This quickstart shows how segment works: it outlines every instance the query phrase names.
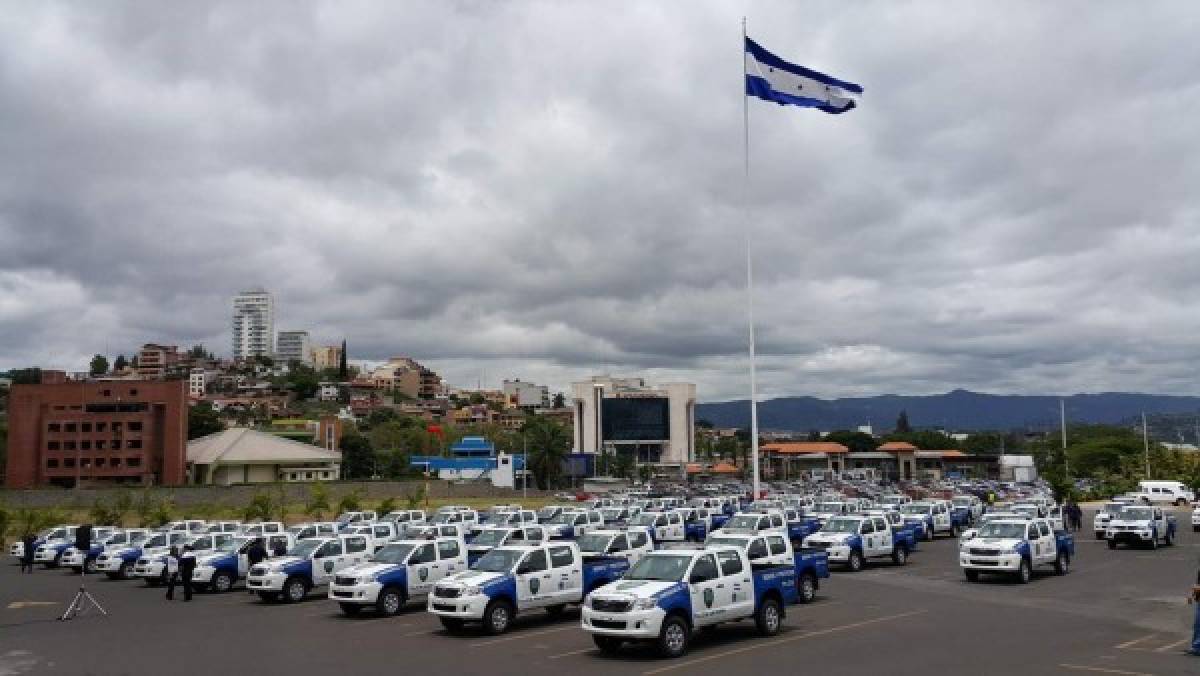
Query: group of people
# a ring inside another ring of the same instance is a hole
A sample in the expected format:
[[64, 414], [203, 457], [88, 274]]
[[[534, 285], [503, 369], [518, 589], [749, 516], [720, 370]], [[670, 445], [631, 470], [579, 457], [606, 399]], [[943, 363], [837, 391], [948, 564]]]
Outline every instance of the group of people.
[[[191, 545], [185, 545], [181, 550], [176, 547], [172, 547], [166, 559], [166, 568], [168, 576], [166, 595], [166, 600], [173, 600], [175, 588], [177, 584], [182, 587], [185, 601], [191, 601], [193, 596], [192, 575], [196, 566], [196, 559], [194, 549]], [[249, 569], [269, 557], [265, 541], [261, 537], [255, 539], [247, 548], [245, 552]], [[285, 552], [285, 546], [281, 543], [277, 543], [272, 554], [276, 556], [282, 556]]]

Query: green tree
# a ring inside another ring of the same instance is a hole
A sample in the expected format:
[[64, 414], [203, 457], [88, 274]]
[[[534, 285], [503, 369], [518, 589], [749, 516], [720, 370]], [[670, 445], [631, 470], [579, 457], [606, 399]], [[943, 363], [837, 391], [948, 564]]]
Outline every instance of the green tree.
[[377, 513], [381, 517], [391, 512], [396, 511], [397, 507], [397, 502], [395, 498], [391, 496], [389, 496], [380, 502], [376, 509]]
[[308, 498], [304, 507], [305, 514], [318, 521], [323, 520], [324, 516], [331, 508], [328, 489], [323, 482], [317, 482], [310, 485], [308, 489]]
[[312, 368], [298, 362], [292, 362], [287, 375], [284, 379], [284, 386], [291, 390], [299, 400], [308, 400], [315, 397], [319, 389], [319, 377]]
[[92, 376], [98, 376], [106, 374], [109, 368], [109, 364], [107, 358], [99, 353], [93, 356], [90, 362], [89, 371]]
[[895, 433], [902, 434], [906, 434], [912, 432], [912, 430], [906, 410], [902, 410], [899, 414], [894, 431]]
[[561, 424], [549, 418], [536, 416], [527, 419], [522, 429], [525, 436], [528, 449], [528, 464], [539, 489], [544, 490], [558, 481], [561, 476], [563, 462], [566, 458], [571, 441], [570, 436]]
[[360, 511], [362, 508], [362, 493], [356, 489], [344, 494], [338, 502], [338, 513], [344, 513], [350, 511]]
[[636, 464], [632, 455], [628, 453], [617, 453], [612, 465], [612, 475], [621, 478], [632, 479], [634, 476]]
[[376, 463], [374, 450], [369, 439], [355, 430], [348, 430], [341, 436], [340, 445], [342, 453], [342, 478], [351, 479], [369, 478], [375, 469]]
[[426, 492], [424, 486], [419, 486], [416, 490], [406, 494], [405, 499], [406, 505], [408, 509], [413, 510], [418, 509], [422, 502], [426, 501]]
[[825, 436], [824, 441], [839, 443], [847, 447], [850, 452], [868, 452], [875, 451], [881, 443], [871, 435], [861, 432], [845, 430], [840, 430], [829, 433]]
[[219, 432], [225, 428], [220, 416], [213, 408], [211, 402], [203, 401], [188, 407], [188, 441]]
[[266, 521], [271, 520], [272, 516], [276, 510], [276, 506], [272, 497], [268, 492], [256, 492], [242, 512], [242, 516], [245, 521]]

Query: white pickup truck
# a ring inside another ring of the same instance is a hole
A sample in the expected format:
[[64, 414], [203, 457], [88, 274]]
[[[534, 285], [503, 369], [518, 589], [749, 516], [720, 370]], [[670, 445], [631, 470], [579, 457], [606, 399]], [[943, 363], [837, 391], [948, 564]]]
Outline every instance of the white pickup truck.
[[1074, 539], [1071, 534], [1061, 531], [1055, 532], [1046, 519], [1009, 518], [990, 520], [980, 527], [975, 538], [959, 545], [960, 565], [968, 582], [977, 582], [981, 573], [995, 573], [1012, 575], [1021, 583], [1029, 583], [1035, 566], [1051, 565], [1059, 576], [1067, 573], [1075, 551]]
[[499, 634], [507, 631], [518, 613], [541, 608], [553, 615], [561, 614], [567, 604], [581, 603], [588, 592], [620, 577], [630, 566], [624, 558], [612, 557], [585, 560], [574, 541], [557, 541], [537, 546], [499, 547], [488, 552], [468, 570], [443, 579], [429, 596], [428, 611], [437, 616], [447, 630], [457, 631], [467, 622], [480, 622], [486, 634]]
[[[144, 549], [142, 554], [137, 560], [134, 571], [134, 576], [145, 579], [149, 587], [166, 582], [168, 578], [166, 561], [170, 546], [152, 550]], [[170, 544], [181, 548], [190, 545], [197, 556], [211, 553], [226, 544], [233, 541], [237, 536], [232, 533], [224, 533], [204, 534], [186, 538], [181, 542], [173, 539], [182, 532], [172, 532], [167, 534], [172, 538]]]
[[1124, 508], [1133, 502], [1127, 499], [1115, 499], [1107, 502], [1098, 509], [1093, 519], [1093, 528], [1096, 541], [1105, 539], [1108, 524], [1112, 518]]
[[847, 570], [854, 572], [861, 570], [867, 561], [882, 558], [890, 559], [895, 565], [906, 565], [909, 553], [909, 546], [906, 538], [897, 538], [890, 526], [888, 519], [883, 516], [857, 515], [831, 517], [820, 530], [804, 539], [803, 546], [825, 550], [829, 556], [829, 562], [844, 564]]
[[652, 552], [644, 557], [619, 581], [599, 588], [587, 597], [582, 613], [582, 628], [591, 633], [597, 648], [606, 653], [618, 652], [625, 642], [652, 642], [664, 657], [677, 657], [686, 653], [693, 631], [729, 622], [753, 618], [761, 635], [773, 636], [780, 630], [787, 606], [797, 602], [796, 571], [791, 564], [752, 566], [744, 551], [730, 546], [715, 546], [692, 551], [674, 550]]
[[371, 552], [366, 537], [360, 535], [342, 536], [327, 538], [312, 538], [299, 541], [285, 556], [255, 565], [250, 569], [247, 579], [247, 587], [265, 601], [280, 599], [288, 603], [301, 601], [312, 589], [326, 585], [339, 570], [364, 562]]
[[654, 546], [646, 528], [631, 527], [627, 530], [595, 530], [576, 539], [583, 557], [596, 557], [611, 556], [625, 558], [631, 565], [637, 562], [644, 555], [654, 550]]
[[1118, 544], [1137, 545], [1146, 545], [1153, 549], [1158, 549], [1160, 539], [1164, 545], [1171, 546], [1174, 542], [1177, 529], [1177, 521], [1175, 517], [1166, 513], [1161, 506], [1135, 506], [1125, 507], [1111, 518], [1107, 526], [1105, 535], [1109, 549], [1116, 549]]
[[[236, 535], [230, 540], [224, 542], [214, 549], [197, 555], [197, 565], [192, 574], [193, 586], [220, 594], [229, 591], [237, 581], [245, 578], [248, 573], [248, 550], [259, 537], [255, 536]], [[266, 552], [292, 548], [296, 542], [295, 537], [289, 533], [262, 536]]]
[[381, 615], [395, 615], [411, 600], [425, 598], [437, 583], [445, 577], [467, 569], [467, 551], [465, 543], [461, 538], [438, 538], [434, 540], [404, 540], [390, 543], [372, 555], [366, 562], [339, 570], [330, 585], [328, 597], [337, 602], [345, 615], [357, 615], [363, 608], [372, 607]]

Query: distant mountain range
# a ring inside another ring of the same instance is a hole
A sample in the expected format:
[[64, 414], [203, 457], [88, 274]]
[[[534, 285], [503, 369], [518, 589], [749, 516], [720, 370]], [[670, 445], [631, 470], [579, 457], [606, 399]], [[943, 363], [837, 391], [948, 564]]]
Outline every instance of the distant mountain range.
[[[1059, 396], [991, 395], [959, 389], [944, 394], [925, 396], [882, 395], [874, 397], [825, 400], [812, 397], [785, 397], [759, 402], [759, 429], [806, 433], [811, 430], [830, 431], [872, 424], [876, 433], [892, 431], [901, 410], [906, 411], [910, 425], [916, 428], [943, 428], [949, 431], [998, 430], [1024, 429], [1039, 430], [1059, 425]], [[1065, 398], [1068, 423], [1076, 422], [1118, 424], [1139, 416], [1143, 412], [1150, 414], [1194, 414], [1200, 417], [1200, 397], [1155, 395], [1132, 393], [1075, 394]], [[749, 400], [697, 404], [696, 420], [706, 420], [718, 427], [750, 427]]]

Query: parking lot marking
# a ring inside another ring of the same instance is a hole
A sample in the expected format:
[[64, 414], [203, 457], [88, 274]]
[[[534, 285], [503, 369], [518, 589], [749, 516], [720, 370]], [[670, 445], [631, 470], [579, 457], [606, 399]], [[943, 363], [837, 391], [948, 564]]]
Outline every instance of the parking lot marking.
[[433, 629], [431, 630], [427, 630], [416, 632], [401, 634], [400, 637], [414, 637], [418, 636], [435, 634], [439, 630]]
[[571, 630], [575, 630], [579, 629], [579, 624], [573, 624], [569, 626], [535, 632], [524, 632], [512, 636], [485, 641], [472, 644], [468, 647], [474, 648], [481, 647], [530, 637]]
[[20, 609], [29, 607], [61, 605], [57, 602], [39, 601], [15, 601], [8, 604], [7, 609]]
[[586, 653], [590, 652], [594, 650], [594, 648], [585, 648], [578, 650], [574, 651], [550, 656], [547, 659], [553, 660]]
[[1155, 648], [1155, 652], [1167, 652], [1173, 649], [1179, 648], [1190, 641], [1190, 639], [1185, 638], [1175, 642], [1162, 646], [1156, 649]]
[[1132, 646], [1157, 636], [1157, 634], [1150, 634], [1115, 646], [1116, 649], [1128, 649]]
[[1068, 664], [1060, 664], [1059, 667], [1071, 670], [1084, 671], [1088, 671], [1111, 674], [1116, 674], [1122, 676], [1154, 676], [1143, 672], [1136, 672], [1107, 668]]
[[698, 664], [754, 650], [783, 644], [814, 637], [821, 636], [889, 621], [910, 617], [928, 612], [922, 609], [893, 615], [874, 618], [869, 620], [812, 631], [767, 642], [762, 642], [702, 657], [644, 672], [643, 676], [647, 676], [688, 667]]

